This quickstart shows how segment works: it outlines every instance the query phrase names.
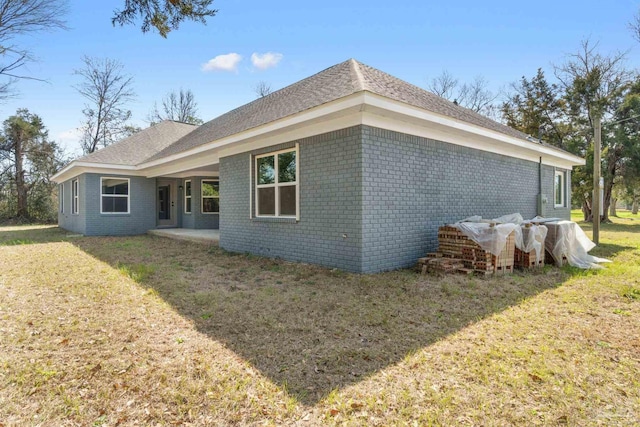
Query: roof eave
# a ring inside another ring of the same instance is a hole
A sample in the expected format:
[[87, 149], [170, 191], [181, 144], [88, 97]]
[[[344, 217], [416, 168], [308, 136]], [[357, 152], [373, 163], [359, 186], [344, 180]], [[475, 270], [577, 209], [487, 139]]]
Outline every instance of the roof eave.
[[[367, 111], [392, 117], [398, 121], [419, 123], [423, 126], [435, 126], [463, 134], [476, 136], [507, 148], [528, 152], [530, 157], [534, 154], [567, 167], [585, 165], [585, 160], [570, 153], [518, 138], [476, 125], [439, 114], [402, 102], [385, 97], [366, 90], [363, 90], [352, 94], [295, 114], [231, 135], [207, 143], [179, 153], [149, 162], [144, 162], [134, 166], [101, 163], [74, 161], [52, 177], [55, 182], [61, 182], [86, 171], [99, 170], [119, 171], [126, 174], [146, 176], [157, 176], [167, 165], [172, 164], [172, 170], [179, 169], [182, 162], [189, 163], [189, 167], [194, 167], [193, 158], [198, 157], [211, 160], [219, 157], [215, 156], [204, 157], [222, 151], [226, 154], [230, 146], [245, 145], [247, 141], [259, 139], [265, 135], [276, 135], [281, 132], [316, 124], [329, 117], [335, 117], [342, 113], [358, 111], [363, 117]], [[363, 118], [359, 123], [365, 123]], [[507, 151], [505, 155], [512, 155]]]
[[127, 165], [103, 163], [91, 162], [86, 162], [74, 160], [58, 172], [51, 177], [51, 180], [57, 183], [61, 183], [66, 181], [69, 179], [88, 171], [97, 170], [103, 171], [106, 170], [116, 172], [123, 172], [123, 174], [136, 175], [139, 169], [136, 165]]
[[566, 162], [570, 162], [574, 166], [578, 166], [586, 164], [585, 159], [560, 149], [547, 147], [541, 144], [518, 138], [493, 130], [436, 113], [402, 102], [385, 97], [368, 91], [365, 98], [365, 104], [373, 110], [378, 109], [381, 111], [389, 112], [394, 115], [413, 118], [424, 122], [431, 123], [472, 134], [492, 139], [511, 146], [537, 152], [543, 155], [560, 159]]

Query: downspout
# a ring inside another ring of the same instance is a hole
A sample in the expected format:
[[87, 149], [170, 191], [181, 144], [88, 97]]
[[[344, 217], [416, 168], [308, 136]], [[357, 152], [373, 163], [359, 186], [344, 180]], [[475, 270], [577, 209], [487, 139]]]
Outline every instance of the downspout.
[[[539, 167], [538, 186], [539, 188], [537, 204], [537, 216], [543, 216], [543, 202], [544, 202], [542, 190], [542, 155], [539, 158]], [[538, 132], [538, 143], [542, 144], [543, 127], [539, 125]]]
[[537, 215], [539, 216], [543, 216], [543, 204], [542, 183], [542, 158], [540, 155], [539, 160], [539, 175], [538, 177], [539, 191], [537, 199]]

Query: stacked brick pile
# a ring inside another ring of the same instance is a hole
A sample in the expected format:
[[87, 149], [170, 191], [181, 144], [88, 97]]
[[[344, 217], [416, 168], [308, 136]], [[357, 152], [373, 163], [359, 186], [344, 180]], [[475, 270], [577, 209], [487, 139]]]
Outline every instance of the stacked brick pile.
[[507, 237], [507, 241], [503, 250], [499, 255], [495, 256], [481, 248], [478, 244], [466, 236], [461, 230], [451, 226], [441, 226], [438, 232], [438, 250], [434, 253], [429, 253], [426, 257], [418, 259], [418, 270], [425, 274], [429, 272], [434, 272], [474, 274], [505, 274], [514, 272], [515, 233], [513, 232]]
[[[516, 268], [523, 269], [529, 269], [541, 267], [545, 266], [545, 241], [541, 240], [541, 255], [535, 249], [529, 252], [524, 252], [516, 247], [515, 249], [514, 264]], [[529, 236], [529, 230], [532, 224], [526, 224], [522, 226], [523, 238], [534, 238], [533, 236]]]
[[548, 230], [548, 232], [545, 240], [546, 258], [546, 262], [549, 264], [555, 264], [557, 267], [569, 264], [565, 253], [562, 255], [562, 259], [557, 259], [553, 252], [554, 249], [557, 244], [558, 240], [562, 238], [562, 231], [560, 225], [556, 223], [544, 223]]
[[454, 273], [459, 271], [464, 268], [464, 264], [462, 260], [450, 257], [445, 257], [440, 254], [428, 254], [428, 257], [420, 258], [418, 262], [418, 267], [422, 274], [433, 273]]

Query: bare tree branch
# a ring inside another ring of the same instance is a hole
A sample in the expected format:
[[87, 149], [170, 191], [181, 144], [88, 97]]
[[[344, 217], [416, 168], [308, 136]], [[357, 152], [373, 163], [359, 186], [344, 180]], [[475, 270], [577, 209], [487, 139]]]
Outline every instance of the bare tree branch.
[[431, 81], [427, 86], [428, 90], [443, 98], [447, 99], [452, 100], [456, 98], [455, 93], [459, 83], [458, 79], [454, 78], [453, 75], [446, 70], [443, 70], [439, 76], [434, 77]]
[[613, 102], [627, 86], [632, 76], [631, 72], [624, 67], [627, 52], [616, 52], [612, 55], [604, 56], [597, 52], [598, 43], [593, 43], [588, 40], [581, 41], [580, 49], [577, 53], [569, 54], [565, 63], [554, 67], [556, 77], [564, 88], [574, 115], [578, 115], [582, 112], [586, 113], [591, 124], [593, 113], [604, 114], [616, 108]]
[[273, 92], [272, 91], [271, 87], [267, 82], [263, 81], [259, 81], [254, 88], [254, 91], [259, 99], [266, 96]]
[[135, 98], [135, 94], [132, 88], [133, 77], [122, 73], [123, 65], [117, 61], [109, 59], [100, 59], [84, 57], [83, 61], [86, 67], [73, 73], [83, 78], [81, 83], [75, 87], [78, 92], [88, 100], [83, 111], [85, 118], [83, 126], [83, 134], [81, 142], [84, 153], [91, 153], [101, 146], [104, 147], [120, 139], [127, 134], [127, 122], [131, 116], [131, 111], [126, 108], [126, 104]]
[[65, 23], [61, 18], [67, 11], [67, 0], [0, 0], [0, 57], [8, 61], [6, 64], [0, 64], [0, 75], [8, 79], [0, 83], [0, 100], [5, 99], [12, 96], [11, 87], [17, 79], [27, 79], [40, 80], [13, 72], [32, 60], [29, 51], [11, 45], [11, 41], [18, 36], [40, 32], [47, 32], [59, 29], [65, 29]]
[[457, 100], [459, 104], [476, 112], [482, 112], [487, 110], [498, 97], [500, 94], [494, 94], [487, 89], [488, 82], [483, 76], [477, 76], [473, 82], [463, 84], [459, 91]]
[[639, 42], [640, 42], [640, 9], [639, 9], [634, 16], [632, 20], [629, 24], [629, 28], [631, 31], [634, 38]]
[[500, 96], [500, 92], [495, 94], [488, 89], [489, 82], [483, 76], [478, 76], [470, 83], [460, 84], [459, 80], [445, 69], [440, 75], [433, 78], [427, 86], [428, 90], [439, 96], [449, 100], [457, 104], [489, 117], [494, 118], [498, 117], [498, 107], [493, 104]]
[[157, 103], [154, 106], [148, 117], [149, 123], [156, 123], [165, 120], [171, 120], [179, 122], [197, 125], [204, 123], [198, 116], [198, 109], [193, 92], [189, 90], [180, 89], [178, 93], [172, 91], [165, 96], [162, 101], [162, 110], [159, 109]]

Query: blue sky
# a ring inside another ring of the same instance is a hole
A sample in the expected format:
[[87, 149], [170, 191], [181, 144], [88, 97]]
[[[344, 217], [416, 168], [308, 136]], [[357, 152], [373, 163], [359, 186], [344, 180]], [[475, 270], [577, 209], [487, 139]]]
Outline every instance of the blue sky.
[[[125, 71], [134, 76], [134, 89], [138, 97], [129, 107], [133, 112], [133, 122], [142, 127], [153, 104], [171, 90], [190, 89], [194, 92], [201, 116], [206, 121], [256, 98], [254, 87], [261, 80], [278, 89], [347, 59], [353, 58], [422, 87], [445, 69], [462, 81], [470, 81], [479, 74], [488, 80], [493, 90], [506, 87], [524, 75], [531, 77], [540, 66], [552, 77], [552, 64], [561, 63], [567, 54], [577, 50], [581, 40], [588, 38], [598, 42], [601, 53], [628, 50], [628, 66], [640, 69], [640, 43], [633, 40], [627, 24], [640, 5], [639, 1], [617, 0], [606, 5], [601, 0], [520, 2], [514, 1], [429, 1], [327, 0], [316, 2], [279, 0], [267, 1], [215, 0], [214, 5], [220, 12], [205, 25], [187, 23], [164, 39], [155, 33], [143, 34], [137, 26], [113, 27], [110, 20], [113, 10], [121, 6], [125, 0], [91, 1], [69, 0], [68, 30], [30, 36], [17, 40], [21, 44], [30, 47], [38, 61], [31, 64], [22, 72], [48, 82], [23, 80], [17, 84], [18, 97], [0, 105], [0, 117], [6, 118], [22, 106], [41, 116], [53, 139], [61, 143], [69, 154], [79, 154], [76, 129], [81, 125], [84, 100], [72, 86], [80, 82], [72, 71], [81, 67], [82, 55], [115, 59], [123, 63]], [[203, 66], [218, 57], [208, 68]]]

